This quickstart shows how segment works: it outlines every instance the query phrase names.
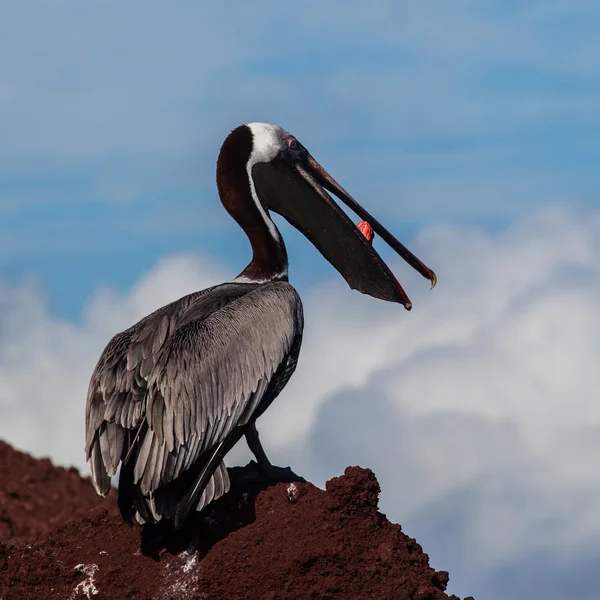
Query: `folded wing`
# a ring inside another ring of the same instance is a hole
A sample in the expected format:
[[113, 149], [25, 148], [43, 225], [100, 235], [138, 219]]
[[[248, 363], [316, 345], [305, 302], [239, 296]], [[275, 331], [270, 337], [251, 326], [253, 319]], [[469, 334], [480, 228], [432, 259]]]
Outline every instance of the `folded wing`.
[[157, 521], [166, 516], [181, 522], [189, 510], [199, 509], [228, 490], [229, 482], [222, 459], [279, 391], [294, 370], [303, 323], [300, 299], [292, 286], [283, 282], [267, 284], [227, 284], [187, 297], [160, 310], [111, 340], [101, 358], [90, 383], [86, 416], [87, 435], [86, 451], [91, 463], [94, 484], [99, 493], [106, 494], [119, 463], [123, 462], [119, 485], [119, 505], [128, 521], [134, 516], [141, 521]]

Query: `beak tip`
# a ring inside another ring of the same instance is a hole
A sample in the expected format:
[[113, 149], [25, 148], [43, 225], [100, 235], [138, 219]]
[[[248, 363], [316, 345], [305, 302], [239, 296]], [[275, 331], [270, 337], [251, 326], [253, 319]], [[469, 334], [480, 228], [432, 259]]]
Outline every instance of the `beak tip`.
[[434, 288], [436, 286], [437, 282], [437, 277], [436, 275], [432, 270], [430, 280], [431, 281], [431, 285], [430, 290]]

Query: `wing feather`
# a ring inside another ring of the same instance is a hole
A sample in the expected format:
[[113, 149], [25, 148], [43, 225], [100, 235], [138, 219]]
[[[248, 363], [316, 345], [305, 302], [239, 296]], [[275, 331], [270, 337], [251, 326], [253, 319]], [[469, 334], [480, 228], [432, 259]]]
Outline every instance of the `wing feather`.
[[154, 440], [154, 433], [150, 428], [143, 437], [137, 454], [135, 458], [134, 475], [134, 484], [139, 483], [143, 476], [151, 453]]
[[107, 471], [103, 460], [101, 448], [99, 444], [95, 444], [93, 447], [90, 463], [93, 483], [98, 494], [105, 496], [108, 492], [110, 490], [111, 480], [107, 473]]

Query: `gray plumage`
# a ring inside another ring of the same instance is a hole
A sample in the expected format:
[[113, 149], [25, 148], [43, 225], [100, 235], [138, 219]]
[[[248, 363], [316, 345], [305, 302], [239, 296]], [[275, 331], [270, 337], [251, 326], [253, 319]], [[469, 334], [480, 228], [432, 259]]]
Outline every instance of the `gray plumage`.
[[295, 369], [302, 336], [303, 316], [301, 301], [295, 289], [287, 282], [276, 281], [267, 283], [228, 283], [186, 296], [158, 310], [112, 338], [102, 354], [91, 378], [86, 405], [86, 456], [91, 461], [92, 478], [97, 492], [105, 496], [121, 462], [119, 505], [126, 518], [153, 522], [172, 517], [179, 524], [190, 510], [199, 510], [229, 490], [230, 482], [222, 459], [284, 387]]

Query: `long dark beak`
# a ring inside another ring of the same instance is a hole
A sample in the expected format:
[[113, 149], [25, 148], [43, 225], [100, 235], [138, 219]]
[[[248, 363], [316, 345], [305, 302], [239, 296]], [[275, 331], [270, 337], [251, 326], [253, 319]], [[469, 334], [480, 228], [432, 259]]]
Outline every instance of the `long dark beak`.
[[268, 208], [278, 213], [308, 238], [328, 261], [339, 271], [351, 288], [379, 299], [402, 303], [408, 311], [413, 305], [404, 290], [387, 265], [354, 224], [324, 188], [334, 194], [359, 216], [370, 223], [375, 232], [385, 241], [410, 265], [435, 285], [437, 280], [435, 273], [427, 267], [341, 187], [311, 155], [307, 153], [302, 161], [289, 161], [277, 160], [271, 163], [259, 163], [252, 168], [252, 175], [258, 195]]

